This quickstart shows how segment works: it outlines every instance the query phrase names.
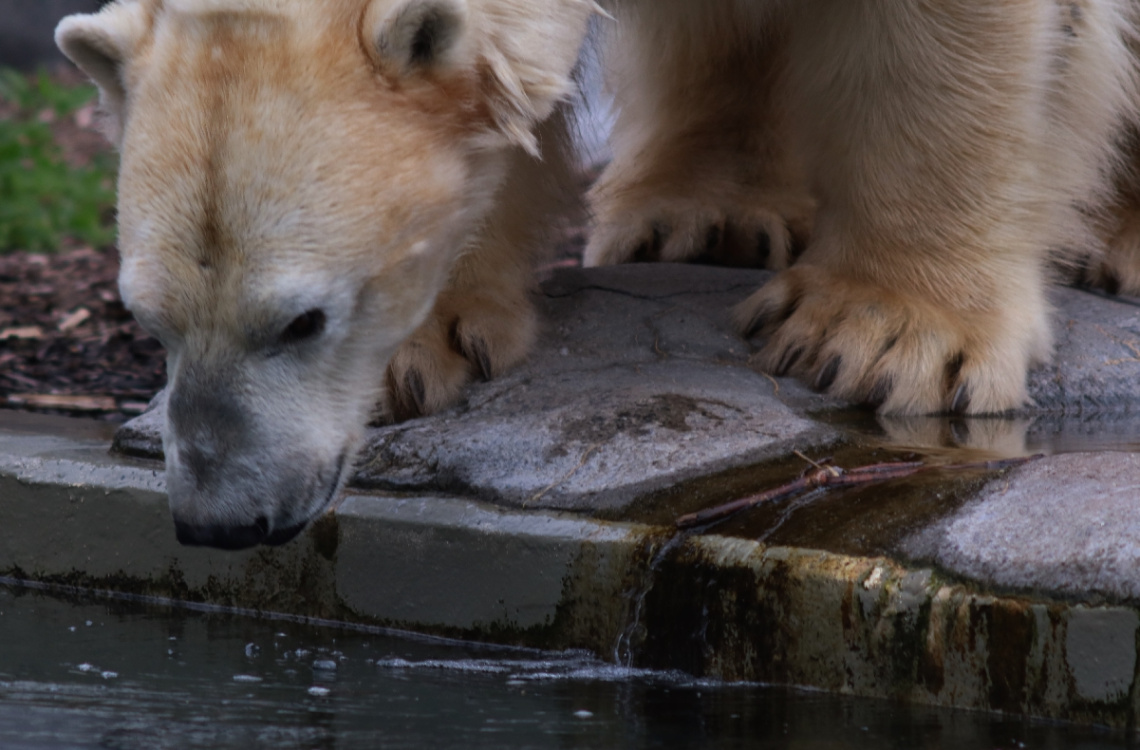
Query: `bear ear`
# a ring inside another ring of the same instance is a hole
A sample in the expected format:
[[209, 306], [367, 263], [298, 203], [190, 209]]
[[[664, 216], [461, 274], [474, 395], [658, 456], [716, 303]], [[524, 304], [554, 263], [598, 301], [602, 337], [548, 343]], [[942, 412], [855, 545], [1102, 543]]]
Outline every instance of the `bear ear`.
[[378, 64], [401, 74], [458, 64], [462, 62], [468, 23], [467, 5], [464, 0], [378, 0], [369, 7], [364, 20], [365, 43]]
[[96, 14], [67, 16], [57, 25], [54, 39], [59, 49], [95, 82], [100, 92], [101, 107], [106, 117], [104, 123], [108, 138], [117, 145], [120, 139], [126, 96], [123, 67], [130, 58], [144, 31], [139, 4], [115, 2]]

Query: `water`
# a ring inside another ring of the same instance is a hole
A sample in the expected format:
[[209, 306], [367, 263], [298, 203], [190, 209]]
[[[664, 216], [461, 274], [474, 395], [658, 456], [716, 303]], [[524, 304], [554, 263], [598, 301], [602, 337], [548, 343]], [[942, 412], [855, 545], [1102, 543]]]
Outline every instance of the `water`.
[[753, 685], [712, 684], [687, 677], [614, 667], [581, 653], [547, 654], [308, 624], [105, 599], [62, 597], [0, 585], [0, 748], [133, 750], [175, 748], [337, 748], [823, 748], [1129, 748], [1122, 734], [977, 713], [916, 707]]

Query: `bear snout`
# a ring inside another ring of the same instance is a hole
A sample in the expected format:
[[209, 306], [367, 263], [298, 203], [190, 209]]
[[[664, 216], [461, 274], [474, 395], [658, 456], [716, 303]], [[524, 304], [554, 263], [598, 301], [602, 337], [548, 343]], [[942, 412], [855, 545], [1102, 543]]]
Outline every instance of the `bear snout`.
[[167, 492], [178, 541], [184, 545], [236, 550], [261, 544], [273, 546], [285, 544], [299, 535], [312, 518], [324, 511], [336, 497], [348, 462], [348, 451], [342, 451], [334, 462], [328, 463], [292, 452], [284, 456], [262, 456], [260, 461], [246, 452], [215, 457], [208, 467], [209, 482], [202, 482], [202, 466], [187, 465], [185, 454], [195, 452], [191, 447], [172, 440], [167, 451]]

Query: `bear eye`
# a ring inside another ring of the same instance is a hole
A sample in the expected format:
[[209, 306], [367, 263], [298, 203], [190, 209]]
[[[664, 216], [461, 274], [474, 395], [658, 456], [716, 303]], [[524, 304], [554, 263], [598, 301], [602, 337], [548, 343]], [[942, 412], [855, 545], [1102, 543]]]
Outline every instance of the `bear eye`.
[[284, 330], [280, 336], [283, 343], [294, 343], [315, 337], [325, 330], [326, 314], [320, 309], [315, 308], [307, 311], [295, 318]]

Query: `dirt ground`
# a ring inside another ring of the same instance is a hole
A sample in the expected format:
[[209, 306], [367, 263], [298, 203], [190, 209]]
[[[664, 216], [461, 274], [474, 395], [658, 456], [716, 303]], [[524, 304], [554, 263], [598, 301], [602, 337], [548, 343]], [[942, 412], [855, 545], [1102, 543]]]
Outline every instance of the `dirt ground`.
[[118, 258], [114, 248], [97, 249], [82, 247], [48, 255], [19, 252], [0, 256], [0, 396], [9, 407], [91, 415], [115, 419], [137, 414], [165, 383], [165, 353], [158, 342], [141, 330], [121, 304], [117, 289]]

